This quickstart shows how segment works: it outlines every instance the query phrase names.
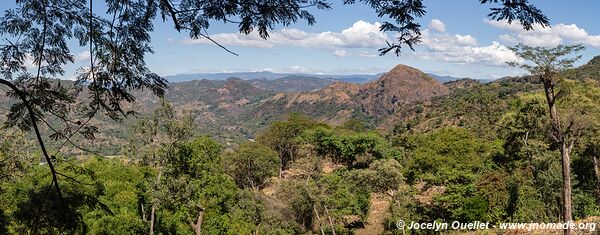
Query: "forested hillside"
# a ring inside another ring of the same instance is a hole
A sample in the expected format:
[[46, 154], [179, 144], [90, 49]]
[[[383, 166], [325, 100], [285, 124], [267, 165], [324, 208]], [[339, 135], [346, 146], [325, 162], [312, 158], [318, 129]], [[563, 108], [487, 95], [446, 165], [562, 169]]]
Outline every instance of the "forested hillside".
[[[56, 166], [66, 178], [62, 183], [67, 207], [41, 195], [48, 188], [37, 185], [49, 177], [44, 165], [39, 165], [39, 156], [26, 134], [13, 129], [2, 133], [0, 150], [3, 172], [13, 172], [2, 176], [2, 192], [3, 230], [14, 233], [42, 232], [47, 233], [146, 233], [151, 222], [156, 233], [191, 234], [197, 228], [206, 234], [300, 234], [313, 233], [338, 234], [365, 233], [364, 229], [374, 229], [386, 234], [403, 234], [396, 227], [396, 221], [488, 221], [492, 223], [530, 221], [558, 221], [560, 217], [560, 156], [547, 134], [549, 124], [541, 84], [522, 79], [504, 79], [489, 84], [466, 79], [442, 84], [413, 68], [399, 66], [379, 80], [364, 85], [334, 83], [319, 91], [294, 93], [279, 93], [259, 88], [249, 82], [236, 79], [221, 81], [204, 80], [173, 84], [163, 100], [148, 99], [142, 92], [134, 105], [140, 114], [110, 128], [127, 130], [120, 135], [102, 134], [99, 138], [119, 139], [118, 157], [107, 158], [87, 153], [83, 155], [56, 155]], [[600, 221], [600, 177], [597, 166], [599, 149], [598, 118], [586, 118], [584, 123], [592, 129], [578, 143], [573, 155], [573, 216], [576, 221]], [[594, 116], [600, 109], [600, 86], [594, 65], [596, 58], [584, 66], [567, 72], [557, 88], [564, 91], [564, 100], [579, 99], [580, 103], [559, 102], [559, 108], [565, 112], [578, 112], [583, 109]], [[217, 133], [225, 129], [240, 136], [236, 141], [224, 142]], [[32, 219], [45, 221], [45, 227], [31, 228]], [[38, 209], [48, 212], [36, 217]]]

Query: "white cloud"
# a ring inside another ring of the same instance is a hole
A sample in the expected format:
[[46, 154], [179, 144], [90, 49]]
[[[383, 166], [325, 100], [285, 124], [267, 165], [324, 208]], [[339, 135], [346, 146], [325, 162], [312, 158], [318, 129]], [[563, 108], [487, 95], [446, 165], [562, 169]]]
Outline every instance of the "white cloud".
[[318, 69], [305, 67], [301, 66], [296, 65], [288, 67], [284, 68], [270, 70], [273, 72], [280, 73], [299, 73], [318, 74], [323, 74], [323, 71], [322, 71]]
[[38, 66], [37, 62], [36, 64], [33, 57], [30, 53], [27, 53], [24, 58], [24, 65], [27, 70], [29, 70], [36, 69]]
[[[370, 74], [376, 74], [389, 71], [389, 67], [358, 67], [338, 69], [325, 69], [312, 67], [308, 67], [297, 65], [292, 66], [275, 68], [265, 67], [267, 68], [241, 68], [219, 69], [203, 67], [199, 68], [195, 68], [190, 71], [192, 73], [224, 73], [247, 72], [268, 72], [288, 74], [293, 74], [300, 73], [304, 74], [325, 75], [355, 75], [359, 74], [363, 75]], [[161, 74], [161, 76], [166, 76], [173, 75], [175, 74]]]
[[446, 30], [445, 25], [441, 20], [437, 19], [432, 19], [428, 27], [438, 32], [445, 32]]
[[509, 34], [500, 35], [500, 39], [507, 42], [516, 43], [523, 43], [527, 45], [534, 46], [552, 47], [560, 44], [561, 43], [580, 43], [595, 47], [600, 47], [600, 35], [590, 35], [585, 29], [581, 28], [574, 24], [564, 24], [560, 23], [545, 28], [539, 25], [534, 25], [533, 30], [528, 31], [523, 29], [523, 27], [518, 23], [514, 23], [510, 24], [506, 21], [498, 21], [484, 20], [487, 24], [500, 29], [506, 30], [512, 32]]
[[[225, 46], [235, 46], [265, 48], [271, 48], [277, 46], [291, 46], [309, 48], [326, 48], [330, 49], [339, 48], [381, 48], [389, 38], [387, 34], [379, 30], [381, 24], [377, 22], [372, 24], [361, 20], [359, 20], [350, 27], [339, 32], [331, 32], [329, 31], [317, 33], [306, 32], [298, 29], [290, 28], [285, 28], [280, 30], [272, 31], [268, 40], [260, 38], [257, 32], [253, 32], [247, 35], [236, 33], [223, 33], [211, 35], [211, 38]], [[186, 39], [181, 42], [185, 44], [212, 44], [208, 40], [202, 38], [198, 39]]]
[[498, 66], [506, 65], [506, 62], [516, 61], [519, 62], [520, 60], [511, 50], [497, 42], [492, 42], [491, 45], [483, 46], [479, 44], [476, 38], [470, 35], [453, 34], [443, 31], [426, 29], [422, 31], [422, 46], [426, 49], [425, 51], [419, 50], [413, 54], [419, 59], [440, 61], [444, 62], [462, 64], [476, 64]]
[[378, 55], [369, 51], [361, 51], [356, 54], [361, 57], [372, 58], [377, 57]]
[[476, 39], [473, 36], [469, 35], [461, 35], [457, 34], [453, 36], [455, 40], [458, 45], [469, 46], [473, 46], [478, 44]]
[[377, 57], [377, 54], [373, 53], [369, 51], [364, 51], [366, 50], [355, 52], [349, 52], [346, 50], [341, 49], [337, 49], [334, 51], [334, 55], [337, 57], [344, 57], [355, 56], [368, 58], [372, 58]]
[[[248, 35], [236, 33], [225, 33], [215, 34], [210, 37], [225, 46], [234, 46], [264, 48], [272, 48], [278, 46], [291, 46], [305, 48], [311, 48], [328, 49], [335, 57], [350, 57], [350, 56], [371, 58], [377, 56], [374, 49], [378, 49], [386, 45], [386, 41], [391, 41], [395, 40], [386, 33], [379, 30], [381, 24], [377, 22], [371, 23], [359, 20], [350, 27], [338, 32], [327, 31], [314, 33], [292, 28], [288, 28], [272, 31], [268, 40], [263, 39], [255, 32]], [[493, 65], [503, 65], [510, 61], [519, 61], [516, 55], [506, 47], [496, 42], [486, 46], [480, 46], [476, 38], [470, 35], [452, 34], [446, 32], [446, 24], [438, 19], [433, 19], [427, 29], [422, 30], [422, 41], [421, 45], [427, 50], [416, 52], [417, 58], [455, 63], [463, 63]], [[212, 44], [207, 39], [186, 39], [178, 42], [191, 45], [198, 44]]]

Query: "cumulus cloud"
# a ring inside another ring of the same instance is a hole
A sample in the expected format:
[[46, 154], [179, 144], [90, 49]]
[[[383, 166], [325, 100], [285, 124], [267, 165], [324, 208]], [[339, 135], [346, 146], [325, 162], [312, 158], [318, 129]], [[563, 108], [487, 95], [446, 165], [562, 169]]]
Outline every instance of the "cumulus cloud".
[[433, 30], [437, 31], [438, 32], [444, 32], [446, 31], [445, 27], [445, 23], [438, 19], [433, 19], [430, 23], [428, 27]]
[[[265, 48], [271, 48], [277, 46], [291, 46], [309, 48], [326, 48], [330, 49], [339, 48], [381, 48], [389, 38], [387, 34], [379, 30], [381, 24], [377, 22], [375, 23], [369, 23], [361, 20], [356, 22], [350, 27], [339, 32], [333, 32], [329, 31], [317, 33], [313, 33], [291, 28], [285, 28], [280, 30], [272, 31], [268, 40], [261, 39], [257, 32], [253, 32], [247, 35], [236, 33], [225, 33], [215, 34], [210, 36], [216, 41], [225, 46], [235, 46]], [[211, 42], [203, 38], [198, 39], [186, 39], [181, 42], [185, 44], [211, 44]]]
[[521, 59], [517, 57], [514, 53], [505, 46], [495, 41], [491, 45], [485, 46], [456, 46], [448, 47], [443, 50], [438, 49], [422, 53], [416, 53], [418, 58], [429, 60], [434, 60], [452, 63], [465, 64], [477, 64], [499, 66], [506, 65], [507, 62], [521, 62]]
[[560, 23], [545, 28], [538, 25], [534, 25], [534, 29], [529, 31], [524, 30], [522, 26], [518, 23], [514, 23], [510, 24], [506, 21], [499, 21], [483, 20], [488, 24], [494, 27], [508, 31], [511, 33], [501, 35], [500, 39], [507, 42], [516, 43], [523, 43], [527, 45], [534, 46], [551, 47], [559, 45], [561, 43], [580, 43], [595, 47], [600, 47], [600, 35], [590, 35], [585, 29], [581, 28], [574, 24], [564, 24]]
[[[433, 60], [451, 63], [466, 64], [477, 64], [499, 66], [506, 65], [506, 62], [520, 62], [520, 59], [511, 50], [497, 42], [492, 42], [491, 45], [483, 46], [479, 44], [476, 38], [470, 35], [452, 34], [445, 31], [425, 29], [422, 33], [422, 42], [421, 46], [425, 47], [426, 51], [417, 51], [414, 55], [418, 58], [428, 60]], [[440, 20], [432, 20], [429, 26], [444, 22], [433, 23]]]
[[[362, 57], [371, 58], [377, 56], [376, 50], [386, 45], [386, 42], [396, 40], [386, 33], [379, 31], [381, 23], [371, 23], [359, 20], [350, 27], [338, 32], [327, 31], [314, 33], [292, 28], [288, 28], [272, 31], [268, 40], [264, 40], [255, 32], [248, 35], [236, 33], [225, 33], [215, 34], [210, 37], [225, 46], [234, 46], [264, 48], [272, 48], [278, 46], [290, 46], [294, 47], [328, 49], [335, 57]], [[417, 58], [455, 63], [464, 63], [494, 65], [503, 65], [510, 61], [519, 61], [518, 57], [506, 47], [497, 42], [484, 46], [480, 46], [476, 38], [470, 35], [453, 34], [447, 33], [445, 23], [438, 19], [432, 19], [427, 28], [422, 31], [422, 41], [420, 49], [425, 47], [425, 51], [420, 50], [415, 53]], [[177, 42], [190, 45], [201, 44], [212, 44], [207, 39], [187, 39]]]

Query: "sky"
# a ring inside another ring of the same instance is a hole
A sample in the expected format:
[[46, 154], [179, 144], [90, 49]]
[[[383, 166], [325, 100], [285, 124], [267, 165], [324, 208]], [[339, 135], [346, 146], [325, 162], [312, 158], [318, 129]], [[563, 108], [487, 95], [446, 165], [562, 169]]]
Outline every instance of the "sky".
[[[386, 45], [386, 41], [394, 41], [394, 34], [379, 32], [379, 25], [386, 20], [378, 18], [374, 10], [362, 4], [346, 5], [334, 3], [331, 10], [311, 9], [318, 23], [309, 27], [303, 20], [288, 27], [278, 27], [270, 32], [270, 38], [266, 40], [259, 38], [256, 32], [246, 35], [238, 33], [237, 25], [213, 22], [208, 30], [213, 39], [240, 55], [234, 56], [204, 39], [191, 40], [186, 33], [178, 33], [171, 23], [157, 19], [155, 23], [156, 29], [152, 34], [155, 53], [147, 56], [146, 61], [151, 71], [163, 76], [181, 74], [227, 72], [269, 71], [287, 73], [342, 74], [374, 74], [388, 71], [398, 64], [404, 64], [439, 75], [480, 79], [492, 79], [523, 74], [523, 71], [507, 66], [505, 62], [520, 61], [507, 47], [520, 43], [535, 46], [555, 46], [561, 43], [566, 44], [581, 43], [586, 47], [579, 65], [600, 54], [600, 26], [596, 16], [600, 1], [572, 0], [568, 1], [531, 0], [550, 20], [550, 28], [535, 27], [533, 31], [525, 31], [519, 24], [493, 21], [486, 18], [492, 5], [483, 5], [475, 0], [425, 0], [427, 14], [416, 21], [422, 25], [423, 41], [413, 52], [404, 47], [400, 57], [391, 53], [380, 57], [377, 50]], [[85, 65], [84, 61], [89, 54], [85, 49], [74, 46], [72, 51], [78, 61], [69, 67], [68, 72]], [[6, 10], [9, 5], [0, 6]]]

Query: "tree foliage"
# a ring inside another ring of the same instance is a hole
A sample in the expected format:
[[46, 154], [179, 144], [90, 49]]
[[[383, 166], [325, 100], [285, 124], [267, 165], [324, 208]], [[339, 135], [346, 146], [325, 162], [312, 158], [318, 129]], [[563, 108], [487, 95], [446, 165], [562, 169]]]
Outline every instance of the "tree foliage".
[[263, 145], [253, 142], [247, 142], [241, 144], [235, 152], [223, 154], [223, 161], [225, 172], [235, 179], [236, 183], [241, 187], [246, 188], [260, 189], [263, 188], [268, 178], [278, 175], [279, 159], [276, 152]]

